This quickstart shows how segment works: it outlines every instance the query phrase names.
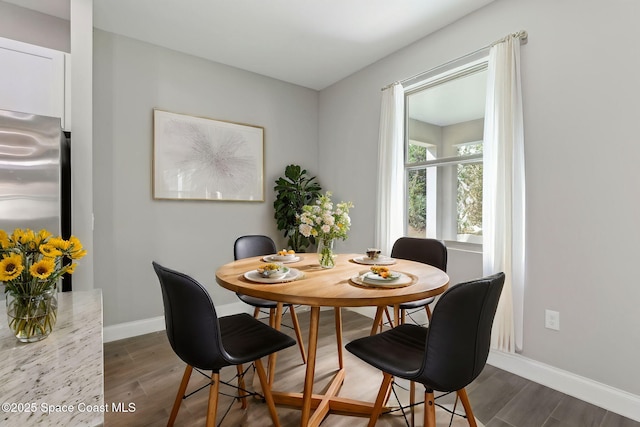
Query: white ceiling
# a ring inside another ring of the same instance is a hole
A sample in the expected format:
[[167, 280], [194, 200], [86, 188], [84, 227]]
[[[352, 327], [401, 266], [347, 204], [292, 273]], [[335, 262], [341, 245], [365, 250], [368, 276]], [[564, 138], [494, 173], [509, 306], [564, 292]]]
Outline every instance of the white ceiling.
[[[494, 0], [94, 0], [94, 27], [116, 33], [313, 89], [320, 90], [476, 10]], [[69, 15], [69, 0], [3, 0], [12, 3], [66, 19]]]

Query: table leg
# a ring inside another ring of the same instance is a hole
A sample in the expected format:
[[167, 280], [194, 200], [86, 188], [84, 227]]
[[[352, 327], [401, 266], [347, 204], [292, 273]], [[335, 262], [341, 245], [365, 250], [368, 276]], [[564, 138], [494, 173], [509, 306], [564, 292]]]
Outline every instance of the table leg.
[[370, 335], [374, 335], [378, 332], [384, 311], [384, 307], [377, 307], [376, 314], [374, 319], [372, 328], [370, 334]]
[[280, 301], [276, 307], [276, 317], [273, 323], [273, 327], [277, 330], [279, 331], [280, 330], [280, 326], [282, 323], [282, 313], [284, 310], [284, 306]]
[[271, 308], [270, 310], [269, 308], [269, 326], [275, 328], [275, 309]]
[[341, 311], [341, 307], [334, 307], [335, 317], [336, 339], [337, 345], [338, 361], [340, 369], [344, 368], [343, 357], [343, 351], [342, 328]]
[[301, 421], [301, 426], [306, 427], [308, 424], [311, 412], [311, 403], [313, 391], [315, 367], [317, 350], [318, 333], [319, 325], [320, 307], [316, 306], [311, 306], [310, 319], [307, 362], [307, 363], [303, 394], [303, 399]]
[[394, 314], [395, 324], [397, 326], [403, 323], [404, 323], [404, 319], [401, 318], [399, 304], [398, 306], [397, 304], [393, 306], [394, 310]]
[[[277, 352], [273, 352], [268, 359], [268, 382], [270, 386], [272, 386], [275, 378], [275, 372]], [[276, 307], [275, 318], [272, 325], [276, 330], [280, 330], [283, 310], [283, 303], [278, 302]]]

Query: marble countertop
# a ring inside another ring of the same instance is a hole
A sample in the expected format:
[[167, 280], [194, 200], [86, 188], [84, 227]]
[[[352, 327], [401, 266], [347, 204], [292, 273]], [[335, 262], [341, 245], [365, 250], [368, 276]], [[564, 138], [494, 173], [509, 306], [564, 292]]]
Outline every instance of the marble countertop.
[[105, 408], [104, 400], [102, 292], [98, 289], [89, 291], [75, 291], [58, 294], [58, 318], [52, 333], [44, 340], [33, 343], [20, 343], [12, 334], [8, 326], [5, 302], [0, 300], [0, 425], [7, 426], [43, 425], [52, 426], [94, 426], [104, 424], [104, 413], [112, 408]]

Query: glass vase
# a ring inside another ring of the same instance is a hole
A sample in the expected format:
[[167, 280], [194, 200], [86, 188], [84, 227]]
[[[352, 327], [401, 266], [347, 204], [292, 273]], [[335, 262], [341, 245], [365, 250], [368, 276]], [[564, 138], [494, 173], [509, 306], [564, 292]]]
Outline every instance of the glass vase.
[[335, 256], [333, 248], [334, 246], [334, 239], [319, 239], [317, 247], [318, 258], [320, 266], [327, 269], [333, 268], [335, 265]]
[[9, 327], [20, 342], [34, 342], [39, 341], [47, 337], [52, 331], [57, 319], [57, 290], [53, 288], [37, 294], [16, 294], [9, 292], [6, 295], [7, 316]]

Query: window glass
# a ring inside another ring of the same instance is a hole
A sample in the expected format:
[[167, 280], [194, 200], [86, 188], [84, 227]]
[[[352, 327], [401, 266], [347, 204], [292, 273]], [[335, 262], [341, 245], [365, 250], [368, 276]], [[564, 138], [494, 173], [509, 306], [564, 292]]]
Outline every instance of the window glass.
[[472, 69], [462, 69], [448, 75], [439, 76], [419, 87], [406, 91], [406, 144], [405, 149], [406, 193], [407, 206], [406, 213], [406, 234], [415, 237], [429, 237], [452, 241], [482, 243], [482, 165], [484, 118], [484, 109], [486, 94], [486, 63], [480, 67], [476, 63]]

